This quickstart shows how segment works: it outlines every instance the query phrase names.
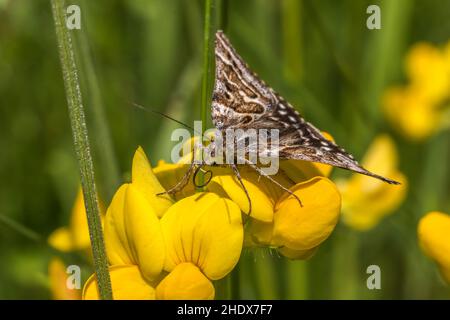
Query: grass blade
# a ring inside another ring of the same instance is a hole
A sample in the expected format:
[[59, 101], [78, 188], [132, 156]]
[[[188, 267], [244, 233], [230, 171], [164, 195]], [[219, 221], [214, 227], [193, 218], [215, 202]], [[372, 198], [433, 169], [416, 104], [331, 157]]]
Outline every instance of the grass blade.
[[59, 51], [62, 68], [71, 125], [76, 156], [78, 161], [86, 210], [92, 249], [94, 266], [97, 278], [100, 299], [112, 299], [112, 293], [106, 253], [104, 245], [100, 213], [94, 176], [94, 169], [90, 149], [87, 129], [78, 76], [72, 45], [71, 35], [69, 31], [65, 26], [64, 0], [51, 0], [52, 7]]

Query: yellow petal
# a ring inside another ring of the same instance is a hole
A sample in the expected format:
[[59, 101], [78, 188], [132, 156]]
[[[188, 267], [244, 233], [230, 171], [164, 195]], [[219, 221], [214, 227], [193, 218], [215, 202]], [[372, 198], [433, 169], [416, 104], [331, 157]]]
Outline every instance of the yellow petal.
[[133, 160], [132, 171], [132, 184], [137, 187], [154, 209], [160, 218], [173, 202], [168, 194], [159, 196], [157, 194], [165, 191], [153, 172], [148, 160], [142, 148], [140, 146], [135, 153]]
[[124, 212], [125, 197], [129, 184], [124, 184], [116, 192], [108, 209], [105, 217], [104, 230], [105, 244], [108, 257], [111, 265], [133, 264], [133, 258], [130, 246], [126, 232]]
[[[208, 186], [208, 190], [220, 194], [222, 189], [233, 202], [237, 204], [244, 213], [249, 213], [249, 201], [242, 186], [236, 180], [236, 178], [230, 175], [214, 176]], [[273, 207], [274, 203], [267, 196], [258, 186], [250, 182], [246, 179], [242, 179], [251, 199], [252, 210], [250, 214], [252, 217], [261, 221], [271, 222], [273, 219]]]
[[275, 208], [273, 243], [282, 246], [286, 246], [292, 249], [299, 250], [307, 250], [316, 247], [326, 239], [332, 232], [338, 220], [341, 204], [341, 199], [340, 194], [333, 182], [326, 178], [322, 177], [316, 177], [305, 182], [296, 185], [290, 189], [301, 199], [303, 206], [302, 208], [295, 198], [287, 194], [280, 199]]
[[427, 214], [420, 220], [418, 227], [418, 236], [419, 242], [424, 252], [438, 263], [440, 269], [443, 276], [450, 285], [450, 216], [441, 212], [434, 211]]
[[290, 259], [297, 260], [305, 260], [311, 258], [316, 252], [318, 248], [319, 247], [311, 248], [313, 249], [301, 250], [297, 250], [286, 247], [282, 247], [277, 250], [284, 256]]
[[243, 240], [243, 230], [240, 210], [236, 204], [213, 193], [199, 193], [176, 202], [161, 219], [162, 230], [166, 245], [166, 252], [165, 271], [171, 271], [179, 264], [183, 262], [190, 262], [196, 265], [210, 279], [214, 280], [222, 278], [231, 271], [237, 262], [241, 252]]
[[159, 284], [156, 289], [156, 298], [166, 300], [210, 300], [214, 299], [215, 291], [214, 287], [210, 280], [202, 273], [198, 267], [191, 263], [181, 263], [174, 268]]
[[[113, 298], [116, 300], [155, 300], [155, 289], [150, 284], [145, 281], [140, 272], [138, 267], [133, 265], [127, 266], [114, 266], [109, 268], [110, 275], [113, 294]], [[83, 291], [83, 300], [98, 300], [99, 298], [96, 276], [92, 275], [85, 284]]]
[[[265, 222], [271, 222], [273, 219], [273, 208], [278, 198], [282, 195], [284, 191], [273, 183], [250, 168], [244, 167], [240, 167], [240, 172], [244, 185], [247, 190], [251, 200], [252, 209], [250, 214], [252, 218]], [[244, 190], [231, 169], [225, 170], [216, 169], [207, 190], [221, 194], [220, 193], [221, 188], [228, 196], [232, 200], [241, 208], [242, 212], [249, 213], [249, 202]], [[281, 184], [288, 187], [293, 184], [284, 177], [280, 175], [271, 177]]]
[[52, 232], [48, 238], [48, 243], [54, 248], [60, 251], [65, 252], [69, 252], [75, 250], [75, 248], [73, 240], [72, 235], [69, 229], [65, 227], [61, 227]]
[[105, 221], [105, 243], [107, 252], [111, 265], [135, 264], [140, 266], [143, 276], [149, 280], [153, 280], [158, 277], [162, 270], [165, 257], [165, 248], [159, 220], [153, 208], [144, 197], [144, 195], [132, 184], [124, 184], [119, 189], [114, 196], [110, 206], [108, 209]]
[[156, 279], [163, 269], [165, 254], [165, 247], [161, 229], [160, 222], [155, 212], [148, 202], [137, 188], [132, 183], [126, 191], [124, 209], [126, 232], [126, 236], [132, 251], [133, 260], [139, 267], [143, 276], [150, 281]]
[[81, 300], [81, 289], [69, 289], [67, 286], [67, 281], [68, 275], [66, 272], [66, 267], [62, 261], [58, 258], [52, 258], [49, 264], [49, 269], [50, 289], [54, 300]]

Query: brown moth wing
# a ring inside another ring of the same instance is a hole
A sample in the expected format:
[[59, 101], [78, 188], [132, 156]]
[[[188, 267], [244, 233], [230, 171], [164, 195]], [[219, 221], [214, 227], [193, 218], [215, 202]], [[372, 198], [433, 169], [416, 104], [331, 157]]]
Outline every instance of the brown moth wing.
[[376, 178], [391, 184], [400, 184], [397, 182], [373, 173], [360, 166], [353, 156], [333, 142], [326, 139], [317, 128], [303, 119], [300, 115], [287, 101], [268, 86], [251, 71], [248, 66], [238, 54], [222, 31], [216, 32], [215, 47], [216, 77], [212, 101], [212, 120], [216, 128], [224, 132], [227, 128], [248, 130], [253, 129], [279, 129], [279, 155], [281, 159], [296, 159], [327, 164], [356, 172]]

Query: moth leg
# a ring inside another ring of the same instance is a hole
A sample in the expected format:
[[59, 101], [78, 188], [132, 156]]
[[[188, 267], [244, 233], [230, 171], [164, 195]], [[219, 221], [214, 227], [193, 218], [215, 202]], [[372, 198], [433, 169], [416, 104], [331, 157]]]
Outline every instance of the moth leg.
[[265, 173], [258, 167], [247, 159], [243, 158], [244, 162], [247, 164], [261, 175], [268, 179], [283, 190], [287, 192], [295, 198], [299, 203], [302, 208], [303, 206], [303, 205], [299, 197], [296, 195], [290, 190], [285, 187], [275, 180], [269, 175], [268, 175]]
[[[194, 145], [192, 153], [192, 161], [188, 169], [179, 182], [174, 186], [168, 190], [164, 192], [158, 193], [157, 196], [163, 195], [166, 194], [174, 194], [182, 190], [188, 183], [191, 175], [194, 170], [195, 165], [199, 163], [195, 161], [195, 155], [198, 148], [201, 149], [204, 147], [202, 145], [198, 146]], [[197, 168], [195, 171], [195, 175], [197, 174], [198, 170]], [[200, 169], [201, 167], [204, 164], [200, 164]]]
[[237, 164], [232, 164], [231, 166], [239, 182], [245, 193], [249, 203], [249, 209], [247, 214], [250, 218], [252, 209], [252, 204], [248, 191], [244, 185], [239, 171], [236, 165]]
[[193, 161], [190, 165], [190, 166], [186, 172], [183, 176], [181, 180], [174, 186], [168, 190], [157, 194], [157, 196], [160, 196], [166, 194], [174, 194], [182, 190], [188, 183], [191, 175], [194, 170], [195, 163]]

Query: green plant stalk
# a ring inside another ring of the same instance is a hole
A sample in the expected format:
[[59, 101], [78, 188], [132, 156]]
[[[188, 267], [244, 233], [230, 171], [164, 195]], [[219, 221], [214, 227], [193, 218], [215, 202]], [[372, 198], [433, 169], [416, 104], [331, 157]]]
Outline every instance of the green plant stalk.
[[[254, 263], [254, 269], [253, 271], [256, 276], [257, 289], [258, 299], [264, 300], [268, 300], [279, 299], [279, 287], [277, 283], [277, 272], [275, 269], [274, 263], [271, 256], [260, 256], [260, 259]], [[264, 248], [259, 250], [265, 250]]]
[[296, 0], [284, 0], [281, 4], [282, 19], [281, 19], [283, 47], [283, 54], [284, 74], [288, 81], [289, 81], [295, 86], [299, 85], [302, 74], [302, 66], [301, 64], [303, 51], [302, 50], [302, 25], [301, 27], [302, 18], [301, 14], [302, 10], [302, 1]]
[[[333, 241], [333, 253], [331, 257], [331, 266], [330, 270], [336, 271], [332, 274], [331, 283], [331, 299], [347, 299], [351, 300], [360, 298], [360, 289], [362, 286], [361, 281], [359, 276], [361, 268], [358, 256], [360, 245], [360, 239], [359, 235], [356, 231], [349, 229], [345, 229], [340, 233], [336, 234]], [[339, 269], [347, 271], [343, 273], [338, 273]]]
[[[210, 62], [211, 52], [210, 38], [211, 30], [211, 22], [212, 0], [205, 0], [204, 26], [203, 43], [203, 68], [201, 96], [201, 110], [202, 132], [202, 136], [206, 129], [208, 105], [210, 104], [209, 85], [211, 61]], [[231, 281], [232, 274], [217, 283], [216, 290], [216, 296], [220, 299], [229, 299], [232, 289], [232, 279]], [[204, 177], [202, 173], [199, 174], [199, 182], [202, 186], [204, 182]]]
[[[208, 93], [209, 86], [208, 85], [209, 76], [210, 60], [210, 36], [211, 22], [212, 0], [205, 0], [204, 26], [203, 43], [203, 59], [201, 96], [201, 111], [202, 131], [202, 135], [201, 139], [203, 139], [203, 134], [206, 129], [206, 124], [208, 104], [209, 100]], [[204, 177], [202, 173], [200, 173], [199, 178], [199, 184], [203, 185], [204, 181]]]
[[208, 85], [210, 62], [210, 33], [212, 1], [213, 0], [205, 0], [205, 10], [204, 23], [203, 62], [203, 72], [202, 83], [201, 100], [201, 113], [202, 129], [202, 133], [205, 131], [206, 127], [207, 112], [209, 99], [208, 94]]
[[287, 260], [285, 265], [286, 279], [286, 299], [291, 300], [297, 300], [299, 299], [304, 300], [308, 299], [308, 267], [307, 262], [303, 261], [293, 260]]
[[38, 242], [42, 240], [42, 237], [36, 232], [7, 216], [2, 214], [0, 214], [0, 223], [5, 225], [16, 232], [29, 239], [33, 241]]
[[64, 81], [75, 150], [79, 166], [84, 199], [86, 210], [93, 257], [94, 267], [96, 274], [100, 299], [112, 299], [112, 293], [106, 253], [103, 238], [99, 207], [95, 183], [93, 166], [88, 137], [80, 88], [70, 32], [65, 26], [64, 2], [61, 0], [51, 0], [52, 7], [57, 39]]

